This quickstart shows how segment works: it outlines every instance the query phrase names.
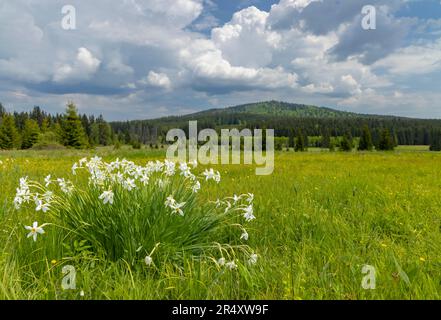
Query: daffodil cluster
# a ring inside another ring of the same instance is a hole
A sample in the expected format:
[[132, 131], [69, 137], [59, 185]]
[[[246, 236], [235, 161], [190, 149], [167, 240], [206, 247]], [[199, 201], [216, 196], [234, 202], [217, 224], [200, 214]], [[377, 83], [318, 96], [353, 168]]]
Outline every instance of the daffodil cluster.
[[[257, 256], [245, 245], [251, 236], [243, 225], [256, 219], [253, 206], [254, 194], [248, 193], [211, 201], [199, 200], [198, 195], [203, 183], [211, 180], [219, 184], [221, 180], [220, 172], [210, 169], [196, 173], [197, 162], [175, 163], [171, 161], [149, 161], [143, 167], [125, 159], [106, 162], [99, 157], [81, 159], [72, 165], [71, 172], [73, 176], [80, 176], [75, 184], [66, 178], [46, 176], [43, 183], [31, 181], [26, 176], [20, 179], [14, 202], [16, 209], [34, 206], [35, 214], [46, 215], [41, 218], [59, 219], [56, 224], [65, 226], [77, 234], [81, 233], [82, 239], [87, 239], [90, 234], [99, 235], [90, 238], [90, 242], [98, 241], [96, 248], [109, 248], [109, 253], [116, 259], [128, 254], [133, 258], [149, 247], [151, 241], [165, 243], [161, 248], [167, 248], [167, 243], [173, 247], [179, 248], [180, 255], [183, 248], [176, 244], [181, 243], [191, 251], [200, 246], [199, 253], [210, 248], [216, 248], [219, 243], [227, 243], [220, 250], [221, 259], [213, 258], [217, 265], [232, 270], [238, 269], [235, 250], [244, 251], [247, 257], [244, 264], [256, 264]], [[48, 223], [40, 225], [35, 221], [31, 226], [25, 226], [29, 237], [36, 241], [38, 235], [46, 234], [44, 228]], [[160, 249], [145, 252], [145, 265], [154, 266], [155, 255], [162, 254]], [[118, 233], [117, 243], [109, 242], [105, 235], [110, 232]], [[234, 244], [225, 242], [230, 240], [231, 229], [238, 234]], [[212, 252], [213, 257], [219, 254]], [[191, 245], [186, 242], [193, 241]]]

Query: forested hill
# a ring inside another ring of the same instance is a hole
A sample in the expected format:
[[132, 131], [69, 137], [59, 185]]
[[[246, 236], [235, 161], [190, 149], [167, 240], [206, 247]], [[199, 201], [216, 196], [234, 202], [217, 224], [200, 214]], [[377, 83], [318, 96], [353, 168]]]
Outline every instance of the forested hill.
[[181, 117], [179, 118], [187, 118], [212, 117], [234, 115], [258, 115], [263, 117], [267, 116], [272, 117], [285, 117], [308, 118], [345, 118], [368, 117], [386, 117], [384, 116], [357, 114], [352, 112], [341, 111], [329, 108], [309, 105], [272, 101], [267, 102], [261, 102], [241, 105], [220, 109], [212, 109]]
[[441, 120], [433, 119], [416, 119], [392, 116], [360, 114], [313, 106], [273, 101], [242, 105], [220, 109], [213, 109], [188, 115], [167, 117], [150, 120], [142, 120], [123, 122], [115, 122], [111, 124], [115, 133], [124, 134], [128, 137], [138, 137], [142, 143], [148, 143], [151, 137], [164, 137], [167, 131], [172, 128], [188, 129], [188, 120], [197, 120], [199, 129], [208, 128], [218, 129], [235, 127], [239, 129], [246, 128], [268, 128], [275, 129], [276, 136], [283, 137], [289, 137], [299, 130], [308, 136], [322, 136], [327, 133], [333, 136], [342, 136], [348, 133], [354, 137], [360, 137], [363, 126], [367, 125], [372, 132], [374, 140], [379, 136], [382, 130], [388, 129], [399, 144], [406, 145], [430, 145], [435, 137], [441, 136]]

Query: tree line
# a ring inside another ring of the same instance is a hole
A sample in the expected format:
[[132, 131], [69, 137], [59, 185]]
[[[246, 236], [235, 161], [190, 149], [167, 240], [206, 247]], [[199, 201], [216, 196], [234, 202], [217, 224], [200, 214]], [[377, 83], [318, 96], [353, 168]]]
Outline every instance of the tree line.
[[6, 150], [11, 149], [48, 148], [69, 147], [79, 149], [83, 149], [99, 145], [111, 145], [115, 143], [115, 136], [109, 123], [105, 121], [102, 115], [96, 117], [78, 113], [76, 106], [72, 102], [67, 105], [65, 113], [53, 115], [47, 113], [37, 106], [33, 108], [31, 112], [20, 112], [8, 113], [0, 102], [0, 149]]
[[254, 129], [274, 128], [276, 139], [275, 143], [276, 149], [291, 148], [297, 151], [304, 151], [311, 147], [327, 148], [333, 150], [351, 151], [355, 148], [359, 150], [391, 150], [398, 145], [430, 145], [430, 150], [441, 151], [441, 120], [414, 119], [384, 116], [337, 117], [331, 118], [301, 117], [232, 113], [212, 113], [178, 117], [170, 117], [153, 120], [122, 121], [107, 123], [101, 115], [97, 117], [78, 113], [76, 106], [72, 102], [67, 105], [65, 113], [52, 115], [47, 113], [37, 106], [29, 112], [18, 112], [8, 113], [0, 102], [0, 149], [54, 148], [61, 146], [81, 149], [97, 146], [129, 144], [136, 148], [146, 145], [157, 148], [166, 143], [165, 138], [168, 131], [175, 128], [183, 129], [188, 135], [188, 120], [198, 120], [198, 129], [212, 128], [220, 131], [221, 128]]

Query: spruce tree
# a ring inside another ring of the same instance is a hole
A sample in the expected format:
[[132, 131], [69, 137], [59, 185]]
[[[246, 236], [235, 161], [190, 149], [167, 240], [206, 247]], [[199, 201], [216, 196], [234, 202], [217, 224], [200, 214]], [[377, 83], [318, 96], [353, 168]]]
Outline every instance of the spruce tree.
[[2, 123], [0, 127], [0, 149], [4, 149], [9, 150], [19, 147], [20, 143], [20, 137], [16, 127], [15, 121], [13, 116], [4, 112], [2, 119]]
[[21, 149], [28, 149], [32, 147], [38, 140], [40, 132], [38, 122], [32, 119], [26, 119], [25, 122], [22, 137]]
[[432, 132], [431, 138], [430, 151], [441, 151], [441, 134], [438, 130], [437, 132]]
[[331, 139], [329, 129], [325, 129], [323, 134], [322, 136], [321, 147], [329, 149], [331, 146]]
[[394, 150], [394, 145], [392, 137], [390, 133], [389, 129], [385, 128], [387, 129], [382, 130], [380, 137], [378, 149], [382, 151], [390, 151]]
[[67, 106], [66, 113], [62, 122], [61, 129], [61, 133], [63, 145], [74, 148], [78, 149], [82, 149], [88, 147], [88, 142], [86, 136], [85, 131], [83, 127], [75, 105], [71, 101]]
[[305, 142], [303, 134], [301, 129], [299, 129], [298, 132], [295, 142], [295, 152], [301, 152], [305, 151]]
[[362, 134], [360, 140], [358, 150], [363, 151], [371, 151], [373, 150], [373, 146], [371, 133], [368, 126], [366, 124], [363, 128]]
[[353, 147], [353, 142], [351, 134], [348, 131], [343, 137], [340, 143], [340, 151], [348, 152], [352, 151]]
[[0, 117], [1, 119], [6, 112], [6, 110], [2, 104], [1, 102], [0, 105]]
[[288, 148], [295, 148], [295, 134], [293, 129], [290, 129], [289, 132], [288, 144]]

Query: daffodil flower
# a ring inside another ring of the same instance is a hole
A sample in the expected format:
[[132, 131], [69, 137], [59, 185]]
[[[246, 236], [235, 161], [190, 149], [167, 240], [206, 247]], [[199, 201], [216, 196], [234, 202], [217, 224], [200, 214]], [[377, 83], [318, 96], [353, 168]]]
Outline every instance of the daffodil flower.
[[47, 203], [43, 203], [43, 201], [39, 199], [37, 199], [36, 202], [36, 209], [34, 210], [39, 211], [41, 211], [45, 213], [49, 210], [49, 204]]
[[30, 231], [26, 238], [28, 238], [32, 236], [34, 241], [34, 243], [37, 239], [37, 235], [40, 234], [44, 234], [45, 232], [43, 229], [44, 226], [48, 224], [41, 225], [43, 226], [38, 226], [38, 222], [34, 222], [32, 226], [25, 226], [25, 229]]
[[150, 256], [146, 256], [144, 260], [144, 261], [147, 266], [151, 266], [153, 262], [153, 260]]
[[75, 175], [76, 175], [76, 170], [78, 169], [78, 165], [79, 164], [75, 163], [74, 164], [72, 167], [72, 174]]
[[45, 186], [48, 187], [51, 183], [51, 175], [49, 175], [44, 179], [45, 183]]
[[249, 222], [255, 219], [256, 219], [256, 218], [253, 213], [253, 207], [250, 205], [251, 206], [247, 206], [244, 210], [244, 218], [245, 218], [247, 222]]
[[204, 177], [205, 175], [206, 181], [207, 181], [211, 179], [218, 183], [220, 182], [220, 174], [217, 170], [216, 173], [212, 168], [208, 170], [206, 169], [203, 173]]
[[112, 190], [107, 190], [109, 191], [104, 191], [100, 196], [99, 198], [101, 201], [102, 199], [104, 204], [108, 204], [108, 203], [112, 205], [114, 201], [114, 194]]
[[257, 263], [258, 256], [256, 255], [258, 254], [253, 254], [250, 256], [250, 260], [249, 258], [248, 263], [252, 265]]
[[184, 213], [182, 209], [181, 209], [186, 203], [184, 202], [182, 203], [175, 203], [171, 205], [170, 204], [170, 209], [171, 207], [173, 213], [178, 214], [182, 216], [184, 216]]
[[194, 160], [190, 161], [190, 163], [194, 169], [195, 168], [198, 166], [198, 162], [195, 158]]
[[124, 188], [128, 190], [129, 191], [130, 191], [135, 188], [136, 188], [136, 183], [135, 185], [134, 179], [127, 178], [124, 182], [123, 184]]
[[193, 184], [192, 189], [193, 193], [196, 193], [200, 190], [201, 186], [200, 182], [198, 181], [196, 181], [194, 185]]

